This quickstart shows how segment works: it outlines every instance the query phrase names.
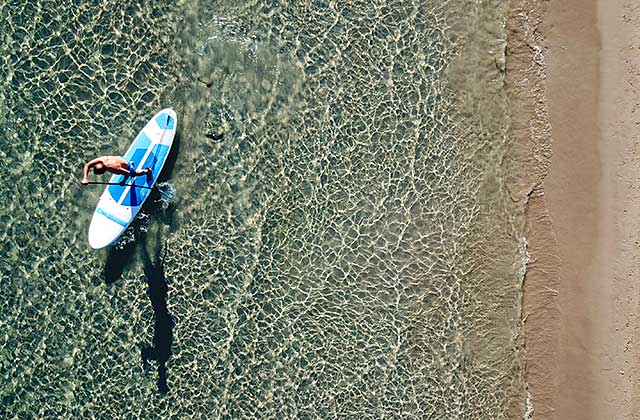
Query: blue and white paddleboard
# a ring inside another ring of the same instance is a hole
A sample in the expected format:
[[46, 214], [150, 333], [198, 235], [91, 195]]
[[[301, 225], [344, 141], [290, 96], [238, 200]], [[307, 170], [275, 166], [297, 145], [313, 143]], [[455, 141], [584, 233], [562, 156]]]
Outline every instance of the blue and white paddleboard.
[[[154, 185], [165, 163], [175, 136], [177, 125], [176, 113], [173, 109], [167, 108], [157, 113], [145, 126], [133, 142], [123, 157], [128, 162], [132, 162], [136, 170], [142, 170], [148, 167], [152, 168], [152, 178], [148, 180], [146, 175], [134, 177], [128, 177], [124, 185], [109, 185], [101, 196], [89, 227], [88, 238], [90, 246], [95, 249], [99, 249], [109, 245], [116, 241], [135, 218], [143, 204], [152, 191], [148, 188]], [[120, 184], [125, 179], [125, 175], [113, 175], [109, 182], [115, 184]]]

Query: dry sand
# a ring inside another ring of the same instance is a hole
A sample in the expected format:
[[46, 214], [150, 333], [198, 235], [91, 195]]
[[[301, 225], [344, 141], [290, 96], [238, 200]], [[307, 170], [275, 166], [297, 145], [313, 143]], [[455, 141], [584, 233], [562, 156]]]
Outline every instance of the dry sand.
[[[639, 371], [640, 363], [640, 306], [640, 101], [640, 17], [640, 2], [633, 0], [552, 0], [545, 20], [547, 79], [546, 83], [553, 149], [550, 171], [543, 184], [545, 200], [557, 241], [559, 281], [557, 299], [559, 310], [558, 342], [553, 343], [553, 325], [546, 327], [547, 345], [537, 351], [555, 350], [555, 358], [546, 359], [556, 370], [546, 388], [533, 386], [534, 419], [583, 420], [640, 419]], [[529, 346], [529, 329], [527, 329], [528, 375], [535, 380], [536, 372], [530, 361], [541, 360]], [[554, 262], [552, 257], [545, 265], [551, 270], [550, 282], [553, 286]]]

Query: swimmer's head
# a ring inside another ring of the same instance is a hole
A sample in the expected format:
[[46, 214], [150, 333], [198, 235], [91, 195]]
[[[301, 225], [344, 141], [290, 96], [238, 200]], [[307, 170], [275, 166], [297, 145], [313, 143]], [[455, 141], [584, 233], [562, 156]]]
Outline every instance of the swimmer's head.
[[93, 169], [94, 173], [100, 175], [104, 174], [106, 170], [105, 166], [101, 163], [97, 163], [94, 167]]

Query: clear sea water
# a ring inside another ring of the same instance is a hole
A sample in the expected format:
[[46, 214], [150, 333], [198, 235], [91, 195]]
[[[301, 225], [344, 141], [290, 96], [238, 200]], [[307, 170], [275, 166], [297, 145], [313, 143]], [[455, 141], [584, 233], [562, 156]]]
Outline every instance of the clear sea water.
[[[497, 0], [295, 1], [220, 0], [142, 1], [3, 0], [0, 7], [0, 419], [102, 418], [107, 419], [348, 419], [490, 419], [521, 418], [526, 394], [520, 314], [522, 273], [526, 259], [522, 204], [510, 200], [503, 163], [509, 151], [509, 122], [504, 83], [506, 2]], [[97, 252], [89, 248], [86, 232], [102, 186], [80, 187], [81, 165], [100, 154], [121, 154], [152, 114], [169, 105], [178, 111], [179, 135], [162, 183], [170, 198], [155, 194], [117, 246]]]

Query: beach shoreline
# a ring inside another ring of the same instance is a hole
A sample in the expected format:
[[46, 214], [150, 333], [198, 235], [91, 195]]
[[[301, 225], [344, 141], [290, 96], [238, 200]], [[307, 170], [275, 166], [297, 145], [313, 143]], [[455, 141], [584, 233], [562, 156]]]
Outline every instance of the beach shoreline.
[[520, 407], [510, 412], [509, 419], [546, 419], [553, 412], [555, 392], [557, 388], [556, 365], [550, 362], [557, 350], [558, 336], [558, 285], [556, 243], [545, 201], [542, 184], [549, 171], [551, 156], [551, 131], [545, 85], [546, 71], [543, 24], [548, 13], [549, 2], [545, 0], [531, 1], [514, 0], [509, 3], [507, 27], [508, 44], [506, 85], [510, 108], [509, 135], [510, 139], [509, 160], [505, 171], [511, 178], [508, 184], [512, 200], [522, 203], [525, 223], [522, 227], [527, 247], [526, 271], [524, 275], [522, 289], [522, 332], [524, 336], [525, 390]]
[[[546, 41], [546, 92], [553, 144], [551, 167], [543, 183], [543, 192], [557, 247], [555, 259], [552, 253], [546, 257], [547, 284], [552, 290], [557, 283], [558, 322], [557, 341], [550, 340], [541, 350], [548, 351], [557, 346], [552, 362], [556, 369], [548, 386], [555, 389], [549, 400], [538, 400], [533, 394], [534, 419], [638, 419], [638, 398], [633, 394], [637, 384], [638, 352], [632, 344], [638, 339], [638, 299], [640, 289], [636, 284], [638, 262], [636, 232], [640, 231], [640, 192], [633, 184], [640, 174], [640, 164], [633, 159], [640, 153], [640, 129], [632, 117], [637, 105], [632, 96], [640, 62], [634, 57], [635, 48], [631, 40], [640, 37], [640, 8], [627, 0], [607, 1], [552, 0], [543, 28]], [[541, 332], [531, 327], [524, 308], [529, 386], [538, 366], [529, 362], [542, 355], [528, 344]], [[533, 294], [525, 286], [525, 301]], [[540, 225], [530, 218], [530, 226]], [[530, 264], [527, 280], [532, 272]]]

